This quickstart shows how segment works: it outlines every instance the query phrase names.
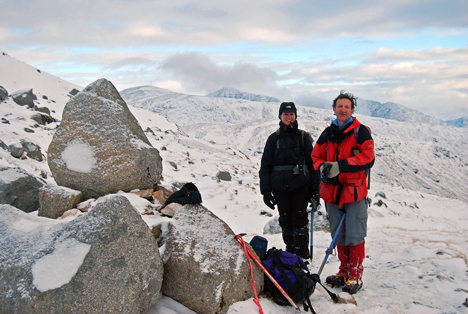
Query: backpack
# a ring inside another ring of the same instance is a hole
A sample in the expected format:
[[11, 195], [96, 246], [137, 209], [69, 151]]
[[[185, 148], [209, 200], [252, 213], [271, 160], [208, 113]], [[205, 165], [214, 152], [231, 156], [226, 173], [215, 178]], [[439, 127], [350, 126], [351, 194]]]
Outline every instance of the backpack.
[[[312, 313], [315, 313], [310, 302], [310, 296], [315, 290], [316, 283], [321, 281], [317, 274], [310, 274], [308, 268], [302, 259], [297, 255], [277, 249], [274, 247], [267, 251], [266, 257], [262, 263], [268, 271], [296, 304], [302, 304], [306, 313], [310, 307]], [[274, 302], [280, 305], [289, 305], [289, 303], [267, 276], [265, 276], [265, 293], [274, 300]]]
[[200, 193], [197, 187], [191, 182], [187, 182], [189, 183], [184, 184], [180, 190], [175, 192], [169, 196], [170, 197], [166, 200], [165, 205], [166, 206], [171, 203], [177, 203], [182, 205], [189, 204], [201, 204], [202, 202], [202, 198]]
[[[299, 174], [300, 169], [299, 169], [298, 165], [285, 165], [283, 166], [276, 166], [272, 169], [275, 171], [282, 170], [292, 170], [294, 174]], [[304, 139], [305, 134], [309, 134], [305, 131], [300, 129], [297, 130], [301, 133], [301, 143], [300, 141], [301, 147], [301, 152], [304, 153], [304, 146], [305, 148]], [[276, 132], [276, 138], [277, 136], [276, 145], [276, 149], [279, 149], [279, 137], [281, 129], [279, 127]], [[304, 176], [305, 176], [307, 172], [309, 172], [306, 166], [305, 161], [305, 155], [303, 161], [302, 165], [302, 169]]]

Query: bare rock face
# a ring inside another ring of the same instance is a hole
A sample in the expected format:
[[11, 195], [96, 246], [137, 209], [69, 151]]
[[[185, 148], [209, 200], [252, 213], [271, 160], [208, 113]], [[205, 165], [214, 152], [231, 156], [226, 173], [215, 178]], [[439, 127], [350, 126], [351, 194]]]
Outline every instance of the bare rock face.
[[118, 195], [111, 195], [98, 200], [96, 205], [87, 214], [70, 221], [60, 221], [27, 214], [9, 205], [0, 205], [0, 285], [0, 313], [144, 313], [161, 298], [163, 267], [157, 244], [150, 230], [125, 197]]
[[162, 160], [157, 149], [153, 148], [137, 121], [111, 82], [104, 79], [99, 79], [89, 85], [69, 101], [64, 109], [61, 125], [56, 132], [48, 149], [48, 164], [57, 184], [82, 192], [85, 199], [94, 198], [121, 190], [128, 191], [135, 189], [151, 189], [160, 181], [162, 170]]
[[[163, 294], [172, 298], [185, 306], [198, 313], [211, 314], [225, 314], [231, 304], [254, 297], [249, 264], [242, 248], [235, 239], [233, 231], [224, 222], [201, 205], [185, 205], [176, 212], [169, 227], [163, 256], [164, 264], [164, 277], [162, 290]], [[252, 262], [255, 282], [258, 294], [263, 288], [263, 274], [260, 268]]]

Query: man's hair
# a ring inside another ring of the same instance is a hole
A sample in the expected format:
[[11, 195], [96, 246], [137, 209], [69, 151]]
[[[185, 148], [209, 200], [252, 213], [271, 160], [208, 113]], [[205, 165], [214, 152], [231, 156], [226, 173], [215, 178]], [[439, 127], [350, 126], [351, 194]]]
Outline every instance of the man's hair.
[[333, 108], [337, 107], [336, 106], [336, 102], [340, 99], [347, 99], [351, 101], [351, 106], [353, 111], [357, 105], [357, 98], [351, 93], [346, 93], [343, 89], [338, 96], [333, 100]]

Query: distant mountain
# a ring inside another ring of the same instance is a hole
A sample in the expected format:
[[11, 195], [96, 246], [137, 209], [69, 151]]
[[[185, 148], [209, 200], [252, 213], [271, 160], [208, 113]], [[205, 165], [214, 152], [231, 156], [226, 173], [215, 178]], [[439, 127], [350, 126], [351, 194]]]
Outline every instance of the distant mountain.
[[369, 116], [374, 117], [387, 119], [399, 121], [403, 122], [420, 123], [427, 123], [433, 125], [445, 125], [446, 123], [442, 121], [427, 115], [417, 110], [412, 109], [392, 102], [382, 103], [374, 101], [368, 100], [363, 100], [359, 99], [355, 112], [360, 114]]
[[237, 90], [237, 89], [225, 87], [215, 92], [208, 94], [207, 97], [216, 97], [231, 98], [248, 100], [252, 101], [265, 102], [281, 102], [279, 99], [272, 97], [248, 93]]
[[174, 122], [179, 126], [189, 125], [199, 123], [227, 123], [277, 117], [279, 104], [270, 102], [250, 101], [243, 99], [201, 96], [176, 93], [168, 90], [152, 86], [141, 86], [126, 89], [119, 91], [124, 100], [131, 105], [153, 111], [165, 117], [169, 120]]
[[462, 117], [457, 119], [451, 120], [445, 120], [445, 122], [453, 126], [457, 127], [461, 127], [468, 128], [468, 117]]

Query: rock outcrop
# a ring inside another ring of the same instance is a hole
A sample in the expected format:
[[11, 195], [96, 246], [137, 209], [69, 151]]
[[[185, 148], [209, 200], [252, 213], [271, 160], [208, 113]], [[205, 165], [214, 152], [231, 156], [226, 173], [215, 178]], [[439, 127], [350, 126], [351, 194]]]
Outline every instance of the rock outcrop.
[[86, 199], [95, 198], [121, 190], [126, 191], [137, 189], [151, 189], [160, 181], [162, 170], [162, 160], [157, 149], [153, 148], [142, 129], [111, 82], [104, 79], [100, 79], [88, 85], [85, 89], [69, 100], [63, 111], [62, 121], [48, 149], [48, 163], [51, 171], [58, 185], [81, 191]]
[[118, 195], [111, 195], [98, 200], [96, 205], [87, 214], [70, 221], [61, 221], [28, 215], [9, 205], [0, 205], [0, 302], [0, 313], [144, 313], [161, 298], [161, 290], [163, 267], [157, 244], [150, 230], [125, 197]]

